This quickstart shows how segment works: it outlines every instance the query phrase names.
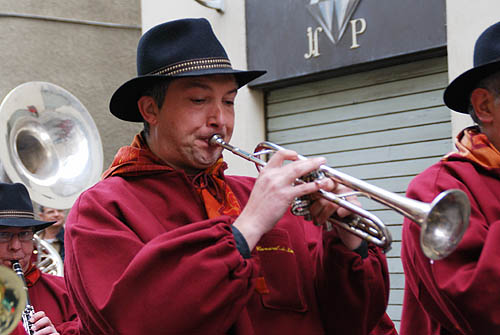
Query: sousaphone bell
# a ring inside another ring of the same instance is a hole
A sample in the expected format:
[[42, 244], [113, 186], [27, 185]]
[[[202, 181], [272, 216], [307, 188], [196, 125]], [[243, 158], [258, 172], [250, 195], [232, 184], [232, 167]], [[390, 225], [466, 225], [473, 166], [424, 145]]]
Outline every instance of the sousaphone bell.
[[7, 95], [0, 106], [0, 160], [8, 178], [13, 182], [21, 182], [27, 187], [33, 201], [44, 206], [62, 209], [70, 208], [81, 192], [95, 183], [99, 178], [102, 170], [103, 156], [100, 136], [93, 120], [83, 104], [73, 95], [59, 86], [45, 82], [29, 82], [18, 86]]
[[[81, 192], [96, 183], [101, 175], [103, 163], [103, 153], [99, 132], [89, 112], [77, 98], [64, 89], [51, 83], [34, 81], [21, 84], [8, 93], [0, 105], [0, 171], [0, 179], [7, 182], [20, 182], [26, 186], [34, 203], [47, 207], [62, 209], [70, 208]], [[39, 252], [39, 264], [47, 258], [54, 257], [58, 274], [62, 276], [62, 261], [57, 260], [58, 253], [46, 242], [40, 239], [35, 239]], [[52, 265], [46, 267], [53, 269]]]

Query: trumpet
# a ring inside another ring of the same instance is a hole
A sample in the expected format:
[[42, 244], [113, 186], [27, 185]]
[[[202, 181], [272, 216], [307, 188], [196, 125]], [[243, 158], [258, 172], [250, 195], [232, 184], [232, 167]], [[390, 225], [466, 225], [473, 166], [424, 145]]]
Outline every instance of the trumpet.
[[[391, 234], [387, 227], [377, 216], [347, 200], [349, 196], [357, 196], [369, 198], [384, 205], [415, 222], [421, 227], [420, 240], [420, 246], [425, 256], [432, 260], [438, 260], [446, 257], [455, 249], [462, 238], [468, 226], [470, 213], [470, 204], [466, 194], [462, 191], [457, 189], [447, 190], [441, 193], [430, 203], [417, 201], [391, 192], [348, 175], [325, 165], [321, 165], [318, 170], [313, 173], [313, 178], [319, 178], [326, 177], [353, 190], [354, 191], [344, 194], [338, 194], [321, 190], [317, 191], [320, 196], [354, 213], [343, 220], [332, 215], [327, 223], [331, 225], [336, 225], [361, 238], [380, 247], [386, 252], [390, 250], [392, 242]], [[220, 135], [216, 134], [209, 139], [209, 144], [220, 146], [236, 155], [254, 163], [259, 171], [267, 164], [259, 157], [270, 154], [285, 148], [273, 143], [265, 141], [258, 144], [253, 153], [249, 153], [225, 142]], [[292, 207], [292, 212], [297, 215], [307, 215], [307, 200], [304, 205], [304, 199], [298, 199], [296, 206]], [[302, 183], [310, 181], [310, 176], [298, 178], [297, 183]], [[308, 159], [301, 155], [297, 155], [300, 160]]]
[[32, 328], [32, 324], [30, 320], [35, 313], [34, 308], [30, 301], [28, 293], [25, 279], [23, 271], [18, 261], [12, 261], [12, 267], [17, 276], [21, 279], [24, 285], [26, 292], [26, 304], [21, 316], [23, 326], [27, 334], [31, 335], [34, 334], [34, 330]]

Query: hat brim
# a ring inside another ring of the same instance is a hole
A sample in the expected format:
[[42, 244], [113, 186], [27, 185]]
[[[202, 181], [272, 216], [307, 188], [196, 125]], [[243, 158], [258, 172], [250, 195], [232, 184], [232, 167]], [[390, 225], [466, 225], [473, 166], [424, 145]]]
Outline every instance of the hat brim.
[[472, 92], [477, 86], [477, 85], [481, 80], [498, 71], [500, 71], [500, 61], [496, 61], [491, 63], [490, 63], [470, 69], [459, 76], [450, 83], [446, 89], [443, 96], [445, 104], [451, 109], [458, 112], [468, 114], [468, 110], [470, 103], [470, 96]]
[[42, 221], [34, 219], [18, 218], [1, 218], [0, 221], [0, 227], [15, 227], [20, 228], [33, 227], [35, 232], [42, 230], [48, 227], [57, 222], [58, 221]]
[[213, 75], [229, 74], [234, 76], [237, 82], [238, 88], [242, 87], [251, 81], [265, 74], [267, 71], [245, 71], [229, 69], [212, 69], [208, 70], [191, 71], [186, 73], [182, 73], [174, 75], [149, 75], [139, 76], [128, 81], [118, 88], [112, 96], [110, 102], [110, 110], [112, 114], [121, 120], [135, 122], [144, 122], [137, 106], [137, 102], [146, 88], [148, 88], [155, 83], [167, 80], [172, 80], [177, 78], [190, 77]]

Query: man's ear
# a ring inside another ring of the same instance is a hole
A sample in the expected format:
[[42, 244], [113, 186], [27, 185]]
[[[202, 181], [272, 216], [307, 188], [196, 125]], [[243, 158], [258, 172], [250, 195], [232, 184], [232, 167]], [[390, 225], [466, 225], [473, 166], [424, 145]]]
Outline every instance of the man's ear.
[[481, 88], [477, 88], [472, 91], [470, 99], [472, 105], [474, 109], [476, 115], [479, 120], [483, 123], [487, 123], [492, 121], [492, 113], [494, 101], [494, 97], [487, 89]]
[[150, 124], [155, 124], [157, 119], [158, 110], [157, 105], [152, 97], [148, 96], [142, 96], [138, 101], [137, 103], [139, 111], [144, 120], [148, 122]]

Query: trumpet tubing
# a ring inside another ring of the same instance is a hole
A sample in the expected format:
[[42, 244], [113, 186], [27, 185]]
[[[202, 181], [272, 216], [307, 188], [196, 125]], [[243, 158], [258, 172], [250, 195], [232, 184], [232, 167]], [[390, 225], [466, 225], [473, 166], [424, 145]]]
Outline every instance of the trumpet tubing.
[[[392, 241], [391, 235], [385, 224], [377, 217], [368, 211], [347, 201], [346, 198], [353, 195], [366, 197], [376, 201], [403, 215], [421, 226], [420, 242], [421, 248], [425, 256], [433, 260], [441, 259], [447, 256], [456, 248], [467, 228], [470, 211], [470, 206], [467, 196], [463, 191], [455, 189], [442, 192], [430, 203], [421, 202], [391, 192], [336, 170], [326, 165], [321, 165], [316, 173], [327, 177], [355, 191], [344, 195], [340, 195], [322, 190], [318, 191], [322, 197], [354, 213], [347, 221], [332, 216], [328, 221], [382, 248], [386, 251], [390, 249]], [[261, 142], [252, 154], [226, 143], [220, 135], [214, 134], [210, 140], [210, 144], [220, 146], [245, 159], [254, 163], [259, 170], [266, 165], [265, 161], [258, 157], [275, 152], [284, 148], [270, 142]], [[307, 215], [307, 210], [300, 206], [300, 213]], [[305, 156], [297, 155], [302, 160], [307, 159]], [[304, 183], [303, 179], [298, 179], [297, 183]]]

